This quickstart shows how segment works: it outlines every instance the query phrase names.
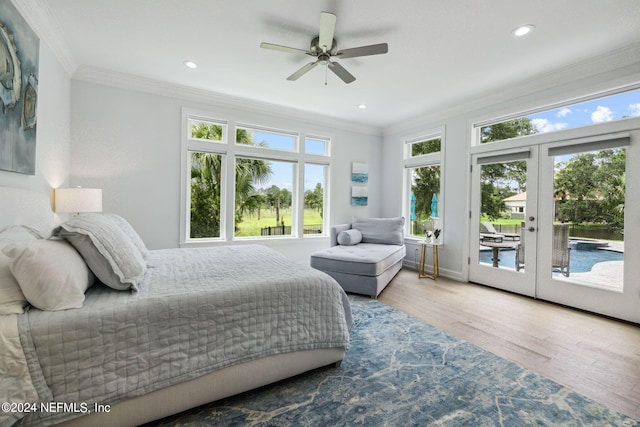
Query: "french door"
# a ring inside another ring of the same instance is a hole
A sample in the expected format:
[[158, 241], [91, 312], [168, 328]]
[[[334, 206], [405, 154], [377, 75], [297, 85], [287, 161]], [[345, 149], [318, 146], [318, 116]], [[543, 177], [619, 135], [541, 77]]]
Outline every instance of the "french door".
[[631, 321], [640, 322], [640, 280], [630, 280], [640, 274], [638, 263], [626, 262], [638, 257], [638, 210], [640, 203], [638, 192], [638, 168], [629, 168], [638, 158], [637, 144], [640, 140], [640, 131], [559, 140], [523, 147], [472, 154], [469, 280], [501, 289]]
[[[531, 267], [536, 265], [538, 199], [529, 195], [537, 193], [538, 175], [538, 146], [493, 152], [472, 156], [472, 197], [470, 245], [470, 280], [476, 282], [532, 297], [536, 297], [536, 268]], [[511, 194], [515, 194], [514, 203], [507, 205], [504, 201]], [[495, 221], [507, 216], [509, 221]]]

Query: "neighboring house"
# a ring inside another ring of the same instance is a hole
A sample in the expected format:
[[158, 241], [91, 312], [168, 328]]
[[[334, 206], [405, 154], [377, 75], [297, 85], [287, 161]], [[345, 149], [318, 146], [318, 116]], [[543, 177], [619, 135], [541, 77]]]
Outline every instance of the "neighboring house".
[[526, 191], [509, 197], [504, 199], [504, 202], [506, 206], [511, 219], [524, 219], [525, 214], [526, 202]]

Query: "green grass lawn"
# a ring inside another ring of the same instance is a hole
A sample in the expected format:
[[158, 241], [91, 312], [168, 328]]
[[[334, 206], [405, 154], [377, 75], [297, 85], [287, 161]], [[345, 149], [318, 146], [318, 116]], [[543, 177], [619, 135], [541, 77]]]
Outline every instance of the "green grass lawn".
[[[272, 227], [282, 224], [276, 222], [276, 214], [275, 210], [263, 209], [260, 214], [260, 219], [258, 219], [258, 215], [245, 215], [242, 222], [237, 224], [237, 230], [235, 233], [236, 236], [261, 236], [261, 228]], [[319, 212], [312, 209], [304, 209], [304, 224], [322, 224], [323, 220]], [[291, 209], [280, 209], [280, 221], [284, 221], [285, 226], [291, 226], [292, 222], [292, 216]]]

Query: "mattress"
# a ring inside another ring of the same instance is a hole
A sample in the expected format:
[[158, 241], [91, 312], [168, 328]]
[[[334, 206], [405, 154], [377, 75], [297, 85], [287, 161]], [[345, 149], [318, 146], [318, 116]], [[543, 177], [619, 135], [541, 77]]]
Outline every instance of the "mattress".
[[328, 275], [293, 261], [264, 246], [247, 245], [209, 248], [173, 249], [150, 251], [147, 272], [137, 292], [116, 291], [98, 283], [88, 290], [83, 308], [52, 312], [33, 309], [18, 317], [18, 328], [31, 379], [41, 401], [75, 403], [73, 410], [26, 413], [21, 420], [22, 425], [43, 425], [80, 416], [97, 405], [108, 405], [204, 375], [226, 367], [272, 355], [321, 348], [348, 348], [352, 322], [349, 302], [342, 288]]

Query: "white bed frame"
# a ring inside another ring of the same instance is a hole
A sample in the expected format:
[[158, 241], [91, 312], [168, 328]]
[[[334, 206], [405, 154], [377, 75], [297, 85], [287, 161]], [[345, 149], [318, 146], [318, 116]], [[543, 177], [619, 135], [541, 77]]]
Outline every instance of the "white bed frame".
[[[333, 364], [338, 366], [346, 353], [343, 349], [327, 348], [280, 354], [225, 368], [201, 377], [120, 402], [111, 406], [108, 412], [96, 412], [59, 424], [66, 426], [135, 426], [181, 412], [188, 409], [259, 387], [315, 369]], [[0, 229], [13, 224], [29, 225], [48, 234], [55, 223], [49, 195], [16, 188], [0, 187]]]

